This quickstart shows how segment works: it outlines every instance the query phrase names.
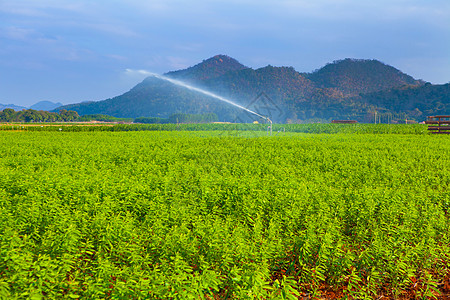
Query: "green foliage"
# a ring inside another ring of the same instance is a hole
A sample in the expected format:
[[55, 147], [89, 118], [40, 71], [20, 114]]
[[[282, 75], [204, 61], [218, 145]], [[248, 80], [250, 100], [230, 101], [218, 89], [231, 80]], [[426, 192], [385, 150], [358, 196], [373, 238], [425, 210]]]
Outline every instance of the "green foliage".
[[[446, 136], [410, 134], [294, 134], [268, 138], [262, 125], [260, 137], [246, 138], [229, 136], [220, 131], [197, 132], [177, 131], [177, 124], [166, 124], [175, 131], [119, 132], [19, 132], [1, 131], [0, 160], [0, 299], [127, 299], [296, 299], [300, 297], [327, 297], [331, 294], [356, 299], [400, 296], [408, 292], [411, 297], [434, 298], [440, 291], [440, 283], [448, 274], [450, 246], [449, 194], [450, 144]], [[207, 124], [184, 124], [188, 128]], [[410, 130], [416, 126], [397, 126]], [[353, 126], [329, 128], [359, 128]]]
[[377, 105], [389, 111], [403, 111], [408, 114], [410, 118], [423, 119], [427, 116], [438, 115], [444, 115], [450, 113], [450, 84], [436, 85], [427, 84], [421, 87], [413, 86], [409, 86], [399, 89], [392, 89], [364, 95], [364, 100], [371, 104]]
[[20, 111], [15, 111], [11, 109], [5, 109], [2, 111], [0, 111], [0, 122], [59, 122], [57, 121], [65, 122], [74, 121], [79, 118], [78, 113], [74, 111], [68, 111], [64, 109], [58, 113], [45, 111], [38, 111], [31, 109], [24, 110]]
[[204, 114], [189, 114], [179, 113], [177, 114], [173, 114], [166, 119], [165, 118], [149, 117], [141, 117], [134, 119], [134, 123], [152, 124], [183, 123], [206, 123], [217, 122], [218, 118], [216, 114], [212, 113]]
[[145, 124], [165, 124], [169, 123], [169, 119], [156, 117], [139, 117], [134, 119], [134, 123]]
[[[268, 124], [247, 124], [243, 123], [237, 124], [216, 123], [208, 124], [177, 124], [173, 123], [163, 124], [120, 124], [112, 125], [104, 124], [92, 125], [78, 124], [74, 123], [67, 125], [58, 123], [52, 124], [44, 124], [36, 126], [27, 126], [24, 124], [12, 124], [0, 125], [0, 130], [7, 131], [61, 131], [65, 132], [100, 131], [201, 131], [206, 131], [202, 134], [221, 136], [242, 136], [249, 137], [264, 136], [268, 135]], [[273, 134], [277, 136], [292, 135], [298, 133], [327, 134], [336, 134], [340, 133], [357, 134], [428, 134], [427, 125], [419, 124], [336, 124], [324, 124], [316, 123], [314, 124], [273, 124]]]
[[168, 119], [168, 123], [206, 123], [217, 122], [218, 118], [216, 114], [212, 113], [204, 114], [188, 114], [180, 113], [178, 114], [172, 114]]
[[[121, 124], [113, 125], [103, 124], [93, 125], [79, 124], [73, 123], [68, 125], [57, 123], [34, 126], [27, 126], [24, 124], [10, 124], [0, 125], [0, 130], [7, 131], [61, 131], [65, 132], [98, 131], [203, 131], [203, 134], [210, 136], [240, 136], [249, 137], [264, 136], [268, 135], [268, 124], [227, 124], [223, 123], [203, 124], [177, 124], [173, 123], [165, 124]], [[273, 135], [277, 136], [294, 135], [297, 133], [311, 133], [318, 134], [322, 133], [333, 134], [343, 133], [366, 134], [428, 134], [427, 125], [419, 124], [360, 124], [316, 124], [273, 124]]]
[[131, 122], [134, 120], [131, 118], [119, 118], [101, 114], [93, 114], [91, 115], [84, 115], [79, 117], [76, 121], [79, 122], [100, 121], [103, 122]]

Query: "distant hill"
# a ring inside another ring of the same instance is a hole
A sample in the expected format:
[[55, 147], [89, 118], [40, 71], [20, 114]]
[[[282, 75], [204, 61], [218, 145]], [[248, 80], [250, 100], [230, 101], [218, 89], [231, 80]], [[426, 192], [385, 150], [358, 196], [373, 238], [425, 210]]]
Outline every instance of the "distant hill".
[[309, 79], [315, 83], [317, 87], [324, 88], [333, 88], [341, 91], [346, 94], [353, 95], [358, 95], [362, 93], [367, 93], [379, 91], [407, 85], [419, 86], [424, 84], [424, 82], [416, 80], [412, 77], [391, 66], [382, 63], [376, 60], [352, 59], [347, 59], [335, 61], [312, 73], [304, 75]]
[[[360, 121], [371, 120], [369, 115], [375, 112], [411, 114], [418, 120], [423, 120], [425, 116], [446, 111], [450, 93], [447, 85], [437, 86], [417, 80], [393, 67], [374, 60], [346, 59], [333, 62], [312, 73], [300, 73], [291, 67], [281, 67], [267, 66], [256, 70], [246, 67], [234, 59], [223, 55], [217, 55], [187, 69], [166, 73], [166, 76], [184, 81], [227, 98], [260, 114], [271, 117], [276, 122], [297, 121], [316, 119], [323, 120], [352, 118]], [[104, 114], [116, 117], [155, 117], [166, 118], [175, 113], [199, 114], [204, 113], [215, 113], [221, 121], [249, 121], [240, 117], [244, 111], [218, 100], [153, 77], [149, 77], [123, 95], [102, 101], [81, 103], [64, 106], [58, 109], [76, 110], [79, 114]]]
[[15, 111], [19, 111], [23, 109], [27, 109], [26, 107], [14, 105], [15, 104], [0, 104], [0, 111], [1, 111], [7, 108], [14, 109]]
[[[49, 111], [54, 110], [54, 109], [63, 105], [62, 103], [55, 103], [48, 101], [41, 101], [29, 107], [29, 109], [38, 110]], [[0, 111], [5, 110], [3, 109], [10, 108], [16, 110], [14, 111], [19, 111], [28, 109], [27, 107], [15, 105], [13, 104], [0, 104]]]
[[49, 101], [41, 101], [37, 103], [31, 106], [30, 105], [30, 109], [38, 110], [49, 111], [53, 110], [58, 107], [62, 106], [63, 104], [58, 102], [56, 103]]

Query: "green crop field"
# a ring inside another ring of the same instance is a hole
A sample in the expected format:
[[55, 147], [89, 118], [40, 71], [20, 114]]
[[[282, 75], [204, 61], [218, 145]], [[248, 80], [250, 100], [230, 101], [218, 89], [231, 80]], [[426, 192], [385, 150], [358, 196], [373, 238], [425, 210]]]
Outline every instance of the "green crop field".
[[54, 128], [44, 131], [16, 129], [4, 126], [0, 134], [0, 299], [307, 299], [336, 298], [364, 299], [397, 298], [438, 298], [450, 294], [450, 140], [448, 136], [428, 135], [423, 126], [403, 127], [328, 127], [304, 127], [316, 132], [334, 132], [330, 128], [354, 128], [333, 133], [294, 133], [292, 127], [276, 136], [268, 137], [263, 126], [258, 132], [212, 131], [187, 131], [165, 127], [136, 131], [120, 132], [121, 125], [105, 131], [67, 132], [66, 128], [59, 132]]

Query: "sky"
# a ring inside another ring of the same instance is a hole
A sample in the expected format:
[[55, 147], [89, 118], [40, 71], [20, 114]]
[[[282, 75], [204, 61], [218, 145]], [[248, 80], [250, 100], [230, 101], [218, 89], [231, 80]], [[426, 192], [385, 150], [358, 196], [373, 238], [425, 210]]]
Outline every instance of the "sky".
[[217, 54], [229, 55], [248, 67], [257, 68], [267, 66], [293, 66], [298, 72], [311, 72], [333, 61], [346, 58], [377, 59], [414, 77], [436, 84], [450, 83], [450, 1], [444, 0], [201, 0], [0, 0], [0, 103], [27, 106], [45, 100], [66, 104], [111, 98], [127, 91], [144, 79], [146, 73], [138, 70], [160, 73], [187, 68]]

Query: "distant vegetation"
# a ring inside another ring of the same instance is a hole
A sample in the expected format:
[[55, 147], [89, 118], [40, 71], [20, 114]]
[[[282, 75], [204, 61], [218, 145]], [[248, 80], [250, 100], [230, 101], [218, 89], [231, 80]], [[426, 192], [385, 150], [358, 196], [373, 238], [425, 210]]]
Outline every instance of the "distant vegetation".
[[97, 121], [106, 122], [133, 122], [133, 118], [119, 118], [101, 114], [93, 114], [91, 115], [84, 115], [79, 117], [76, 121], [81, 122]]
[[134, 120], [131, 118], [120, 118], [99, 114], [79, 116], [77, 112], [63, 109], [58, 112], [51, 112], [40, 110], [29, 109], [18, 111], [8, 108], [0, 112], [0, 122], [42, 122], [46, 123], [51, 122], [87, 122], [91, 121], [112, 122], [131, 122]]
[[16, 111], [10, 108], [6, 108], [0, 112], [0, 122], [60, 122], [60, 121], [64, 122], [75, 121], [79, 119], [79, 114], [75, 111], [70, 111], [63, 109], [57, 113], [55, 112], [42, 111], [42, 110], [39, 111], [31, 109]]
[[423, 120], [427, 116], [435, 115], [450, 114], [450, 84], [437, 85], [426, 84], [422, 86], [405, 86], [401, 88], [385, 90], [372, 93], [361, 96], [369, 105], [376, 105], [380, 107], [380, 111], [391, 111], [389, 112], [405, 111], [411, 119]]
[[79, 116], [77, 112], [73, 111], [62, 110], [58, 113], [54, 112], [38, 111], [31, 109], [19, 111], [15, 111], [12, 109], [7, 108], [0, 112], [0, 122], [23, 122], [27, 123], [34, 122], [88, 122], [92, 121], [107, 122], [121, 122], [151, 124], [167, 124], [171, 123], [175, 124], [182, 123], [209, 123], [218, 121], [217, 115], [213, 113], [201, 114], [185, 114], [181, 113], [173, 114], [168, 118], [148, 117], [139, 117], [135, 119], [131, 118], [119, 118], [101, 114], [96, 114]]
[[183, 123], [206, 123], [217, 122], [218, 118], [216, 114], [212, 113], [204, 114], [184, 114], [181, 113], [177, 114], [172, 114], [169, 118], [147, 117], [141, 117], [134, 119], [134, 123], [154, 124]]
[[[201, 131], [213, 136], [236, 136], [249, 137], [268, 136], [268, 124], [255, 124], [213, 123], [159, 123], [155, 122], [160, 120], [153, 120], [149, 118], [152, 123], [114, 124], [82, 124], [72, 123], [65, 125], [53, 126], [56, 124], [49, 124], [49, 126], [26, 126], [30, 124], [0, 124], [0, 131], [64, 131], [72, 132], [95, 131], [113, 131], [117, 132], [146, 131], [179, 131], [194, 132]], [[360, 123], [354, 124], [325, 124], [316, 123], [312, 124], [273, 124], [273, 135], [277, 136], [294, 135], [298, 133], [319, 134], [407, 134], [424, 135], [428, 134], [427, 125], [421, 124], [364, 124]]]

